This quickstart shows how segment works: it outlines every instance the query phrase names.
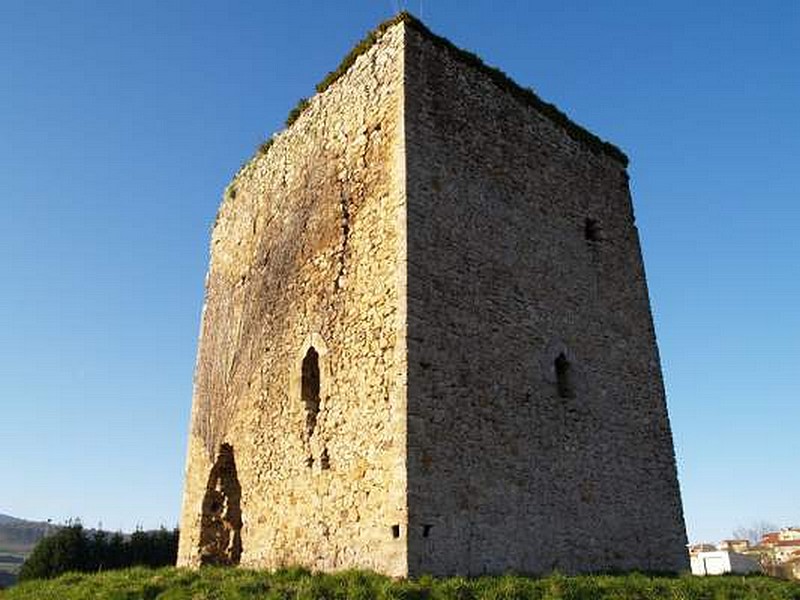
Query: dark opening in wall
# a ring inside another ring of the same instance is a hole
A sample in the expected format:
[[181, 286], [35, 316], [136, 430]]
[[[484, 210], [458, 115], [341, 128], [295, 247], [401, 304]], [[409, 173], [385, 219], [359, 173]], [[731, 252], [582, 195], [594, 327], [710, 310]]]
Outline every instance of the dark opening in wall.
[[330, 470], [330, 460], [328, 451], [327, 447], [325, 447], [320, 457], [320, 466], [322, 470]]
[[574, 392], [572, 367], [564, 353], [560, 353], [556, 359], [554, 364], [555, 368], [557, 389], [559, 397], [564, 398], [570, 398], [574, 397]]
[[432, 525], [428, 524], [424, 524], [422, 534], [424, 538], [428, 538], [430, 535], [432, 527]]
[[393, 538], [399, 538], [400, 536], [400, 525], [398, 524], [394, 524], [396, 525], [392, 525], [391, 529]]
[[586, 218], [585, 221], [584, 231], [584, 235], [586, 240], [592, 242], [596, 242], [601, 240], [601, 233], [598, 221], [595, 219], [590, 218]]
[[238, 479], [232, 445], [222, 444], [217, 459], [211, 469], [202, 505], [200, 536], [200, 560], [202, 565], [239, 565], [242, 550], [241, 534], [242, 522], [240, 505], [241, 489]]
[[315, 348], [310, 346], [302, 363], [302, 371], [301, 394], [306, 410], [306, 431], [309, 438], [312, 435], [316, 426], [320, 403], [320, 381], [319, 356]]

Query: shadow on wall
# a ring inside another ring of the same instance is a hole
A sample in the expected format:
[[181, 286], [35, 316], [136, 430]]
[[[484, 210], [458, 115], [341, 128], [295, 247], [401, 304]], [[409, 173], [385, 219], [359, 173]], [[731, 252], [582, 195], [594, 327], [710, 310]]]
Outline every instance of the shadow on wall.
[[200, 560], [202, 565], [239, 565], [242, 550], [241, 533], [242, 523], [240, 503], [241, 495], [241, 488], [237, 475], [233, 449], [230, 444], [222, 444], [216, 461], [211, 470], [205, 495], [203, 499], [200, 538]]

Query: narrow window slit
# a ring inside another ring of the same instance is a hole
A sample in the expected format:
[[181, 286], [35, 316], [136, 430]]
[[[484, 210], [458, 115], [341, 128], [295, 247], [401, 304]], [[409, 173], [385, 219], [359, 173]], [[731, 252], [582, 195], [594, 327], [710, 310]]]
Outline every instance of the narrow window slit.
[[554, 364], [555, 368], [557, 388], [558, 396], [562, 398], [570, 398], [574, 397], [574, 392], [572, 367], [564, 353], [560, 353], [556, 359]]
[[322, 470], [330, 470], [330, 460], [328, 451], [327, 447], [325, 447], [320, 457], [320, 466]]
[[396, 525], [392, 525], [391, 529], [392, 533], [392, 537], [396, 539], [400, 537], [400, 525], [398, 524], [394, 524]]
[[597, 242], [601, 240], [601, 233], [598, 221], [595, 219], [590, 218], [586, 218], [584, 226], [584, 235], [586, 240], [592, 242]]
[[315, 348], [310, 346], [302, 363], [302, 377], [301, 388], [302, 400], [305, 406], [306, 412], [306, 432], [309, 439], [314, 432], [317, 422], [317, 418], [320, 406], [320, 383], [319, 356]]

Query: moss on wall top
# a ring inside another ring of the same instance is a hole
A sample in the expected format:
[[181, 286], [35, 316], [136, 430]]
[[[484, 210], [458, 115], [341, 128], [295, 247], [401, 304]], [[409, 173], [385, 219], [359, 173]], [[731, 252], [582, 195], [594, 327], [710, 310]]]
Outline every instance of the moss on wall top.
[[[419, 32], [436, 45], [451, 53], [461, 61], [487, 75], [492, 82], [524, 104], [532, 107], [560, 127], [573, 139], [582, 144], [597, 154], [604, 154], [618, 160], [624, 167], [628, 167], [628, 156], [616, 146], [602, 139], [574, 122], [554, 104], [543, 101], [532, 89], [520, 86], [502, 71], [486, 64], [475, 54], [460, 48], [445, 38], [434, 34], [422, 22], [406, 10], [383, 22], [365, 36], [344, 58], [336, 69], [328, 73], [322, 81], [316, 85], [316, 92], [321, 93], [340, 78], [355, 62], [358, 57], [367, 51], [379, 40], [386, 30], [401, 22]], [[285, 123], [287, 128], [293, 124], [310, 104], [309, 98], [301, 98], [288, 114]], [[272, 137], [260, 145], [256, 153], [240, 167], [239, 172], [256, 156], [266, 154], [272, 144]]]
[[[534, 108], [564, 130], [573, 139], [583, 144], [595, 153], [605, 154], [621, 162], [624, 166], [628, 166], [628, 157], [616, 146], [600, 138], [574, 122], [564, 113], [554, 105], [543, 101], [532, 89], [520, 86], [502, 71], [484, 63], [480, 57], [458, 47], [448, 40], [431, 32], [422, 22], [407, 11], [403, 11], [392, 18], [382, 23], [363, 38], [344, 58], [336, 69], [328, 73], [324, 79], [316, 86], [316, 93], [322, 93], [351, 67], [359, 56], [369, 50], [374, 43], [378, 41], [386, 30], [401, 22], [419, 32], [436, 45], [450, 52], [463, 62], [487, 75], [493, 83], [525, 104]], [[308, 99], [302, 98], [289, 114], [286, 120], [287, 128], [294, 122], [308, 105]]]

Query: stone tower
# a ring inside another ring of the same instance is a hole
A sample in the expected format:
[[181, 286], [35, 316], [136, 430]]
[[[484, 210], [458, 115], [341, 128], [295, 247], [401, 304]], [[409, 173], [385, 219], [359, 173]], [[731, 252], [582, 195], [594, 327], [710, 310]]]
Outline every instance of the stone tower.
[[632, 569], [676, 571], [687, 568], [686, 537], [660, 366], [623, 153], [567, 119], [558, 110], [403, 14], [378, 28], [321, 86], [293, 123], [241, 169], [226, 190], [213, 231], [196, 371], [178, 564], [220, 563], [269, 568], [298, 563], [316, 569], [369, 568], [397, 576]]

